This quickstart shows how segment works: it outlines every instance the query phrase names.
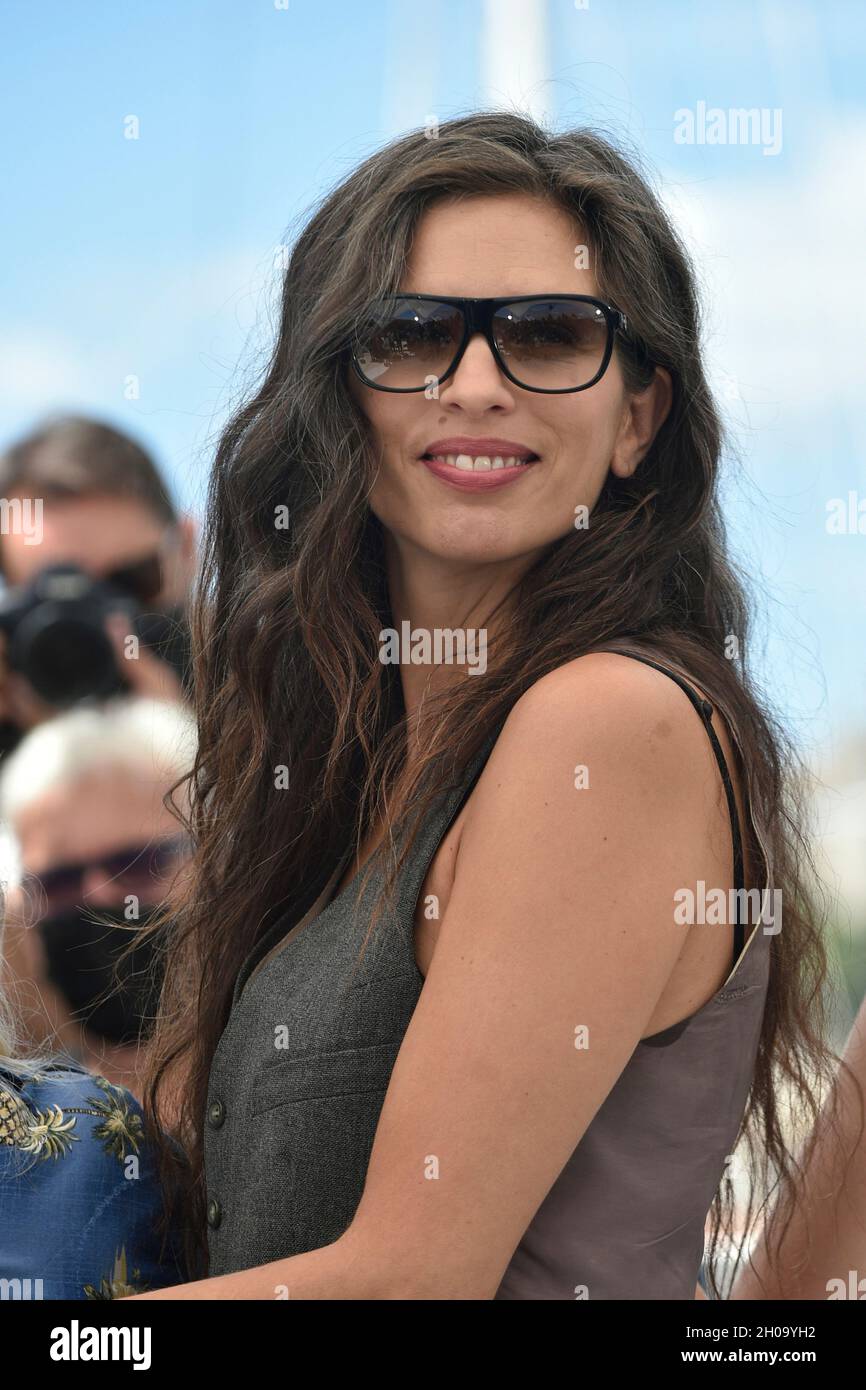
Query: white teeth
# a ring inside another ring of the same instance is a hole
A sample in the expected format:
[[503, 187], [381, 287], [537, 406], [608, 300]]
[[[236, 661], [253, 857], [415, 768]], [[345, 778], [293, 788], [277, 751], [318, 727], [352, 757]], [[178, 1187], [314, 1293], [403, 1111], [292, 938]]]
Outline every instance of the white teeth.
[[525, 466], [529, 460], [513, 456], [479, 456], [475, 457], [465, 454], [454, 454], [431, 456], [435, 461], [445, 463], [462, 471], [486, 471]]

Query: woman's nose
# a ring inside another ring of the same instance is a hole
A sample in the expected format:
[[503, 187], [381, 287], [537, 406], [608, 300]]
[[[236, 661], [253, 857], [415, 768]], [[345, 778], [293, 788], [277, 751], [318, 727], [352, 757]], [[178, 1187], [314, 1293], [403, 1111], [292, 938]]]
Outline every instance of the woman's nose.
[[477, 333], [471, 337], [455, 372], [440, 388], [440, 401], [447, 391], [447, 403], [459, 404], [465, 407], [486, 408], [492, 405], [507, 407], [513, 402], [513, 386], [502, 373], [488, 343], [483, 334]]

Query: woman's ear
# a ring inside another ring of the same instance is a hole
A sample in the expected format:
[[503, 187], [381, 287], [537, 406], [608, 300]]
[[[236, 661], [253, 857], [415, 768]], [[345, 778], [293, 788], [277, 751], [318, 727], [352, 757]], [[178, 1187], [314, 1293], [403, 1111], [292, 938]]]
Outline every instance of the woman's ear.
[[192, 515], [185, 513], [180, 516], [178, 523], [178, 533], [180, 541], [180, 550], [184, 561], [189, 567], [194, 566], [196, 558], [197, 542], [197, 523]]
[[669, 413], [673, 398], [673, 386], [669, 371], [656, 366], [653, 379], [645, 389], [628, 397], [610, 465], [611, 470], [616, 476], [626, 478], [632, 475], [649, 450], [658, 431]]

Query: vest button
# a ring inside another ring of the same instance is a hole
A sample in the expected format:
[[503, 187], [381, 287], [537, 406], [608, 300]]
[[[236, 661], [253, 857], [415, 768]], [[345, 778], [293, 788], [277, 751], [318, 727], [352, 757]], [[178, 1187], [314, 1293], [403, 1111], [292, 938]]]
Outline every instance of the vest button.
[[208, 1119], [211, 1127], [218, 1128], [222, 1125], [225, 1119], [226, 1112], [224, 1104], [220, 1100], [216, 1100], [209, 1106]]
[[222, 1210], [219, 1201], [215, 1199], [211, 1199], [208, 1204], [207, 1211], [207, 1222], [210, 1227], [216, 1229], [221, 1223]]

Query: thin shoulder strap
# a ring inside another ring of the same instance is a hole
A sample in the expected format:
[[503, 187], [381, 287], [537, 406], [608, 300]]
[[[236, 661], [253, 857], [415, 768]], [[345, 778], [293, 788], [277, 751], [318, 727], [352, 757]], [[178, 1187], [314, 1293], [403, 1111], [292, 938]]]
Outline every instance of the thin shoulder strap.
[[[744, 866], [741, 828], [731, 776], [721, 745], [712, 724], [713, 706], [708, 700], [701, 698], [688, 682], [672, 669], [647, 657], [616, 648], [603, 649], [638, 660], [669, 676], [685, 693], [700, 716], [709, 738], [722, 779], [731, 823], [734, 888], [744, 890]], [[740, 919], [741, 894], [737, 891], [735, 902], [733, 967], [737, 964], [745, 944], [744, 926]]]

